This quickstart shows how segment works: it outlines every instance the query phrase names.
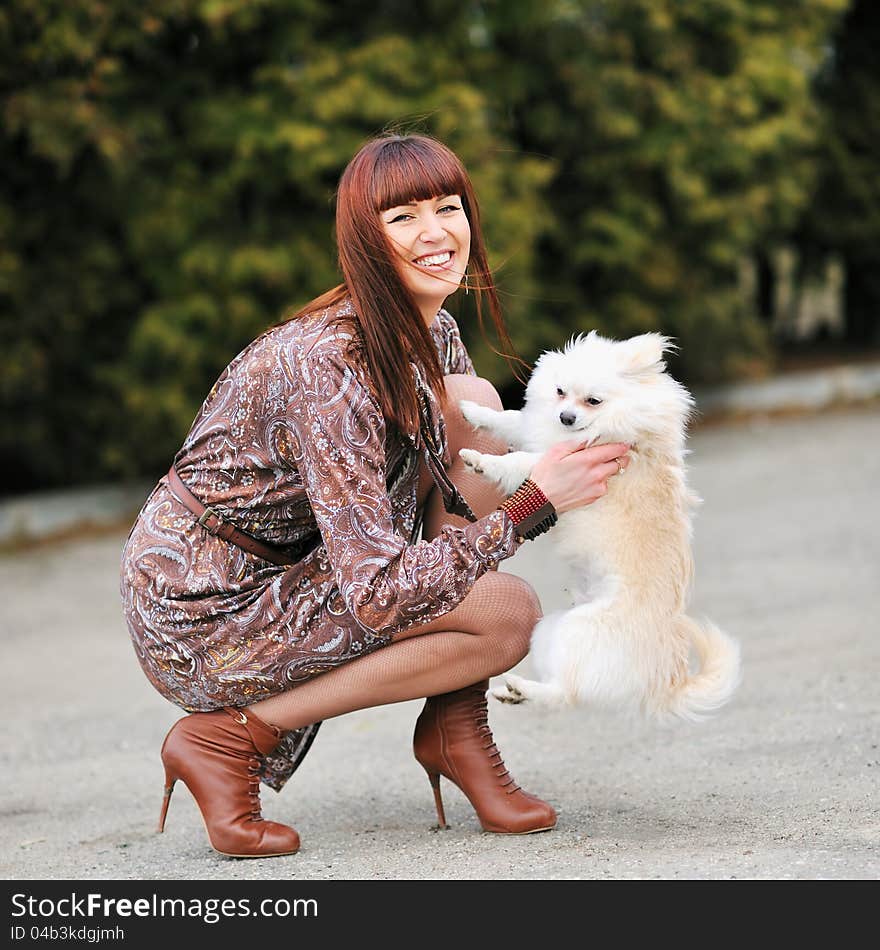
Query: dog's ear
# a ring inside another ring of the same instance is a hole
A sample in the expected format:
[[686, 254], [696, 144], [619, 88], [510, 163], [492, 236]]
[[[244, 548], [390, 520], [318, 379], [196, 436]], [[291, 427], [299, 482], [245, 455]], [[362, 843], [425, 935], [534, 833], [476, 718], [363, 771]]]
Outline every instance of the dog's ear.
[[658, 374], [664, 372], [666, 368], [664, 353], [677, 349], [671, 339], [658, 333], [651, 332], [639, 335], [624, 341], [620, 344], [621, 362], [621, 369], [623, 373], [636, 375], [649, 374]]
[[546, 371], [552, 372], [562, 361], [564, 356], [563, 352], [559, 350], [545, 350], [538, 358], [535, 362], [533, 369], [533, 374], [540, 368]]

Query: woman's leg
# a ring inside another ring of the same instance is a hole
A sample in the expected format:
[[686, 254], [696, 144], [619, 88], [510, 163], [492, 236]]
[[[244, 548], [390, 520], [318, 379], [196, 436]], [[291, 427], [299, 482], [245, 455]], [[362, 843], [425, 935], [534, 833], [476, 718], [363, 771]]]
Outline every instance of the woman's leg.
[[[413, 741], [414, 756], [425, 770], [431, 784], [440, 827], [446, 826], [440, 779], [442, 775], [461, 790], [473, 806], [483, 830], [495, 833], [523, 834], [552, 829], [558, 817], [551, 805], [521, 789], [510, 774], [496, 745], [488, 721], [487, 691], [489, 684], [487, 677], [441, 694], [429, 693], [415, 726]], [[458, 399], [466, 399], [499, 411], [503, 406], [491, 385], [473, 376], [450, 377], [446, 383], [450, 402], [444, 410], [451, 452], [450, 476], [478, 515], [484, 515], [498, 506], [503, 496], [493, 483], [465, 468], [457, 453], [466, 446], [488, 454], [502, 454], [508, 449], [483, 430], [473, 430], [458, 410]], [[531, 598], [507, 605], [512, 621], [496, 614], [487, 620], [501, 638], [524, 625], [530, 633], [541, 612], [533, 610], [537, 600], [530, 587]], [[445, 512], [437, 490], [428, 495], [425, 511], [425, 535], [431, 537], [440, 531], [445, 524], [463, 522]], [[497, 578], [513, 578], [510, 574], [499, 572]]]
[[[500, 398], [492, 385], [480, 377], [465, 375], [446, 376], [447, 398], [444, 411], [451, 462], [449, 476], [468, 502], [476, 515], [480, 517], [493, 511], [505, 497], [497, 485], [468, 468], [459, 457], [459, 449], [470, 448], [486, 454], [506, 454], [508, 447], [487, 431], [473, 428], [460, 412], [459, 405], [460, 400], [467, 400], [499, 411], [503, 409]], [[467, 520], [445, 512], [440, 492], [435, 489], [427, 468], [423, 466], [420, 478], [419, 499], [424, 505], [424, 537], [431, 538], [437, 536], [444, 525], [464, 526]]]
[[288, 691], [257, 702], [250, 707], [259, 717], [287, 731], [363, 708], [421, 698], [454, 689], [506, 671], [522, 659], [528, 650], [530, 632], [539, 614], [531, 587], [512, 575], [493, 572], [481, 577], [463, 603], [434, 622], [404, 631], [392, 643], [368, 655], [331, 670]]
[[[523, 791], [508, 772], [488, 725], [487, 691], [489, 677], [508, 670], [527, 654], [532, 629], [540, 616], [540, 604], [528, 583], [509, 573], [492, 571], [482, 576], [457, 608], [432, 623], [401, 632], [390, 645], [251, 707], [257, 714], [283, 729], [293, 729], [351, 711], [377, 705], [427, 697], [414, 729], [413, 748], [415, 758], [425, 770], [432, 788], [440, 827], [446, 825], [440, 785], [441, 775], [458, 786], [471, 803], [484, 830], [495, 833], [524, 834], [554, 828], [557, 814], [549, 804]], [[500, 401], [490, 385], [475, 377], [459, 376], [447, 378], [448, 403], [444, 410], [451, 455], [450, 475], [478, 517], [491, 511], [500, 501], [498, 490], [465, 468], [458, 458], [458, 449], [467, 446], [492, 454], [506, 450], [485, 433], [472, 430], [458, 410], [458, 399], [466, 399], [500, 409]], [[429, 538], [458, 519], [445, 513], [437, 491], [423, 472], [418, 495], [424, 511], [424, 534]]]
[[[540, 605], [532, 588], [524, 580], [505, 572], [491, 572], [481, 577], [460, 605], [436, 621], [400, 632], [391, 644], [285, 692], [255, 703], [250, 708], [260, 717], [287, 731], [359, 709], [430, 696], [454, 690], [509, 670], [527, 654], [532, 629], [540, 616]], [[503, 452], [507, 449], [488, 434], [472, 429], [458, 410], [458, 399], [466, 399], [500, 409], [500, 400], [491, 385], [476, 376], [447, 377], [448, 404], [444, 412], [452, 461], [450, 475], [479, 517], [496, 508], [502, 497], [496, 488], [469, 470], [458, 460], [458, 450], [466, 445], [484, 452]], [[445, 512], [428, 474], [422, 472], [419, 501], [425, 506], [424, 531], [426, 538], [434, 537], [444, 524], [465, 522]]]

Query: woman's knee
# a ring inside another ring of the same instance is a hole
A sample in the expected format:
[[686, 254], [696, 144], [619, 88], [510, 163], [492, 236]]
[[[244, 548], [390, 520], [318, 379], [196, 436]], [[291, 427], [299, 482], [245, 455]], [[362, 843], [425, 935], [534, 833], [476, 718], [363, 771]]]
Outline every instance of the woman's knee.
[[444, 417], [448, 424], [453, 423], [458, 419], [464, 420], [459, 405], [461, 401], [465, 400], [500, 411], [504, 410], [500, 396], [491, 382], [479, 376], [460, 374], [452, 374], [444, 377], [445, 391]]
[[483, 576], [478, 584], [483, 584], [479, 629], [481, 635], [492, 642], [492, 649], [500, 654], [501, 662], [507, 664], [506, 669], [518, 662], [528, 653], [532, 631], [542, 615], [540, 602], [535, 591], [527, 581], [510, 573], [494, 571]]
[[453, 463], [457, 460], [457, 453], [463, 446], [494, 454], [503, 453], [507, 447], [493, 433], [486, 429], [476, 429], [464, 416], [460, 407], [461, 401], [468, 401], [503, 413], [504, 408], [498, 393], [489, 381], [480, 377], [467, 375], [451, 375], [445, 377], [446, 395], [443, 411]]

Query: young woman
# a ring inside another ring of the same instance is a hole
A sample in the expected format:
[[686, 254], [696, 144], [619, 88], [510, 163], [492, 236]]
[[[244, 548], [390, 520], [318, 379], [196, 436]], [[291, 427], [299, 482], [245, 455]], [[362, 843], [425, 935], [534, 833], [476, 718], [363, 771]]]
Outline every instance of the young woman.
[[445, 824], [439, 782], [441, 774], [462, 788], [485, 831], [520, 834], [553, 828], [554, 808], [519, 788], [503, 764], [487, 722], [487, 678], [507, 671], [525, 657], [541, 605], [529, 585], [512, 574], [493, 570], [524, 541], [552, 524], [557, 513], [594, 501], [628, 462], [627, 445], [558, 446], [545, 455], [522, 488], [509, 499], [462, 465], [457, 452], [465, 446], [492, 453], [506, 449], [468, 425], [457, 408], [461, 399], [501, 408], [493, 386], [477, 377], [453, 319], [441, 306], [462, 284], [485, 298], [501, 340], [509, 346], [487, 261], [474, 191], [459, 159], [430, 137], [389, 135], [370, 140], [354, 157], [340, 179], [335, 227], [343, 283], [256, 339], [230, 363], [208, 395], [170, 471], [157, 485], [138, 517], [123, 553], [121, 588], [128, 625], [142, 669], [161, 694], [190, 713], [169, 731], [161, 752], [166, 778], [160, 832], [175, 781], [183, 780], [199, 804], [212, 847], [224, 854], [255, 857], [294, 853], [300, 845], [296, 830], [260, 817], [259, 781], [279, 790], [302, 760], [322, 720], [366, 707], [428, 697], [415, 727], [414, 754], [429, 776], [441, 825]]

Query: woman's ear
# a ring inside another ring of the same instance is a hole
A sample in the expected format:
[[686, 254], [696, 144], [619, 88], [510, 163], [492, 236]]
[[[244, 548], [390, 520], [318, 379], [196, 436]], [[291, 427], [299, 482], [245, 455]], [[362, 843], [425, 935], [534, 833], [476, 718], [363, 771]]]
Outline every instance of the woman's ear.
[[677, 348], [670, 338], [654, 332], [638, 335], [620, 343], [620, 368], [623, 373], [630, 374], [663, 373], [666, 368], [666, 363], [663, 357], [665, 352], [671, 351]]

